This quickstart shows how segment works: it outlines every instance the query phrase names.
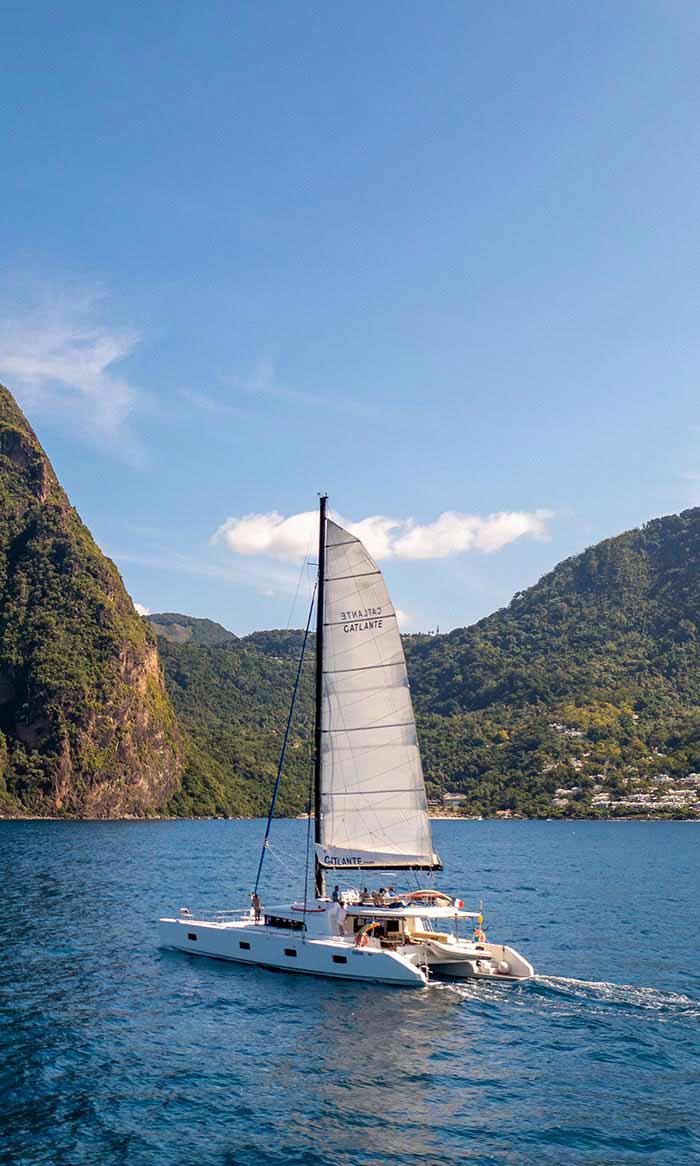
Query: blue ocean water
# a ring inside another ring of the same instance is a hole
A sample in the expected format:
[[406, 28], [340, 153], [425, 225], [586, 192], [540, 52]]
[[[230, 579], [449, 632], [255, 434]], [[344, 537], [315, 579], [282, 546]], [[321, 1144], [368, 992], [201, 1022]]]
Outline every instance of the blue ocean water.
[[[183, 822], [0, 822], [2, 953], [0, 964], [0, 1162], [20, 1166], [288, 1166], [384, 1166], [481, 1164], [660, 1164], [700, 1162], [700, 826], [690, 823], [436, 822], [433, 834], [447, 868], [440, 885], [476, 904], [482, 896], [490, 935], [510, 940], [534, 962], [538, 979], [526, 985], [436, 985], [423, 990], [402, 990], [276, 973], [162, 951], [157, 948], [156, 919], [186, 903], [192, 909], [246, 904], [262, 834], [261, 822]], [[295, 868], [304, 843], [304, 822], [278, 822], [262, 897], [267, 903], [302, 890]]]

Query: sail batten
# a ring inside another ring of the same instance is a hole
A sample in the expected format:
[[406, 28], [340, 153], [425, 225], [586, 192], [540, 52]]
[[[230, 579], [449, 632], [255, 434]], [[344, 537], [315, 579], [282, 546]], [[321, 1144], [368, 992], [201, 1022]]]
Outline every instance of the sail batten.
[[421, 762], [403, 649], [397, 619], [381, 572], [359, 539], [328, 519], [325, 530], [325, 595], [322, 615], [323, 649], [321, 654], [320, 815], [317, 857], [320, 867], [398, 868], [435, 869], [441, 865], [433, 849]]

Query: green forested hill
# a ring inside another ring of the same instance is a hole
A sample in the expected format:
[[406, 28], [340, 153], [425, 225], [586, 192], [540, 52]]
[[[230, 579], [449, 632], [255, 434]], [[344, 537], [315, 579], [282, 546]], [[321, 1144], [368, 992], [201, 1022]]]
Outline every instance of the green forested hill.
[[[216, 646], [192, 644], [175, 644], [159, 638], [159, 648], [168, 690], [188, 739], [185, 771], [181, 790], [175, 796], [169, 809], [178, 815], [242, 815], [266, 813], [286, 723], [302, 633], [279, 633], [280, 647], [277, 656], [259, 649], [253, 637]], [[305, 806], [311, 760], [313, 660], [309, 655], [302, 679], [293, 730], [288, 744], [286, 774], [279, 801], [280, 813], [296, 813]], [[290, 640], [294, 642], [295, 651], [289, 651]]]
[[[566, 561], [504, 609], [472, 626], [441, 636], [407, 636], [405, 641], [430, 797], [439, 800], [446, 792], [466, 795], [461, 808], [471, 812], [568, 813], [631, 813], [634, 809], [683, 814], [696, 800], [692, 775], [700, 766], [700, 508], [660, 519], [595, 546]], [[213, 809], [201, 768], [205, 758], [216, 760], [219, 806], [243, 807], [264, 792], [254, 780], [263, 763], [269, 787], [279, 746], [301, 634], [297, 632], [260, 632], [224, 648], [162, 647], [170, 693], [200, 751], [189, 768], [177, 805]], [[285, 808], [303, 808], [302, 757], [310, 723], [310, 684], [307, 677]], [[688, 793], [673, 800], [669, 792], [679, 786]]]
[[0, 386], [0, 814], [33, 813], [102, 817], [154, 812], [178, 787], [182, 765], [181, 734], [164, 687], [153, 634], [138, 616], [113, 563], [103, 556], [64, 493], [37, 438], [9, 392]]
[[424, 714], [423, 729], [427, 766], [434, 781], [467, 792], [474, 807], [546, 810], [556, 787], [579, 787], [571, 808], [587, 804], [597, 784], [621, 797], [665, 785], [700, 768], [700, 508], [658, 520], [604, 542], [564, 562], [532, 588], [516, 596], [510, 606], [475, 625], [437, 638], [413, 637], [409, 642], [410, 671], [417, 708]]
[[158, 635], [174, 643], [193, 643], [212, 646], [229, 643], [239, 638], [215, 621], [173, 613], [148, 614], [146, 619]]

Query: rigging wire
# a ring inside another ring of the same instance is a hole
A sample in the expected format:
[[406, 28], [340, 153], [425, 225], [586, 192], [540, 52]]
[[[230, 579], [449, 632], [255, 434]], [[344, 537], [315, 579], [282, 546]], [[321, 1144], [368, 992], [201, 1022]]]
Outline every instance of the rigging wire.
[[306, 916], [308, 900], [309, 880], [309, 871], [310, 865], [309, 861], [311, 836], [312, 806], [314, 798], [314, 767], [312, 763], [309, 767], [310, 778], [308, 790], [306, 842], [304, 872], [304, 940], [306, 936]]
[[[309, 885], [309, 862], [311, 835], [311, 823], [312, 819], [311, 812], [315, 799], [314, 781], [315, 777], [315, 741], [309, 741], [309, 753], [307, 762], [309, 769], [309, 781], [307, 795], [307, 820], [305, 854], [304, 871], [304, 921], [303, 940], [305, 943], [307, 930], [306, 919]], [[316, 587], [315, 585], [312, 600], [312, 611], [316, 597]]]
[[309, 564], [309, 556], [313, 541], [313, 530], [309, 536], [309, 540], [301, 564], [296, 587], [289, 611], [286, 628], [287, 632], [290, 629], [293, 615], [295, 610], [302, 582]]
[[273, 815], [282, 775], [287, 745], [291, 728], [298, 690], [301, 676], [304, 657], [315, 602], [316, 586], [314, 586], [300, 655], [298, 663], [288, 718], [278, 764], [277, 773], [272, 795], [254, 888], [253, 894], [257, 894], [265, 855], [267, 849]]
[[295, 872], [282, 857], [283, 852], [280, 852], [268, 842], [266, 848], [271, 857], [275, 859], [290, 877], [291, 879], [295, 879]]

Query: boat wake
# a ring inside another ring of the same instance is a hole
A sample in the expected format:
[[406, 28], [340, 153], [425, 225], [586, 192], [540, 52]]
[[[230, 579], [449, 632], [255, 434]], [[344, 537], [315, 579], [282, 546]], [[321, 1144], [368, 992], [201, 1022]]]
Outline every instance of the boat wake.
[[532, 981], [534, 988], [557, 994], [561, 997], [613, 1007], [659, 1013], [659, 1018], [700, 1020], [700, 1000], [693, 999], [684, 994], [664, 991], [657, 988], [620, 984], [604, 981], [588, 981], [565, 977], [537, 975]]
[[600, 1014], [609, 1011], [642, 1012], [661, 1022], [676, 1021], [700, 1022], [700, 1001], [683, 994], [654, 988], [601, 981], [588, 981], [567, 977], [536, 975], [529, 981], [519, 986], [464, 982], [459, 984], [441, 984], [443, 988], [456, 993], [466, 1001], [497, 1005], [509, 1003], [517, 1007], [531, 1007], [535, 1003], [558, 1006], [558, 1011], [566, 1010], [570, 1007], [578, 1012], [582, 1009], [592, 1014]]

